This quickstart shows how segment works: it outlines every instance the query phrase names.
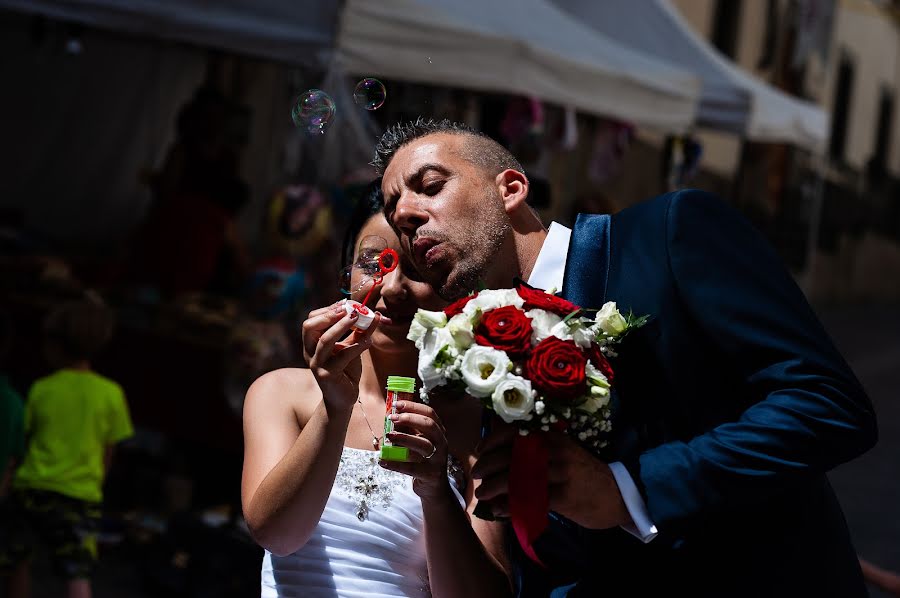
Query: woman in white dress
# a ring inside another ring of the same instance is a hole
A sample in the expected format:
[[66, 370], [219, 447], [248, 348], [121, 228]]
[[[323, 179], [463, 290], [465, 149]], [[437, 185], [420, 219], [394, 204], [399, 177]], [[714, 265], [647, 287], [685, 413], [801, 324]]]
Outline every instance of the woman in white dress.
[[[262, 375], [248, 390], [244, 408], [245, 455], [242, 484], [243, 514], [256, 541], [266, 549], [262, 569], [262, 597], [392, 597], [421, 596], [477, 598], [512, 594], [501, 525], [472, 517], [473, 491], [469, 468], [479, 436], [479, 408], [475, 401], [450, 401], [432, 406], [406, 400], [392, 443], [409, 447], [413, 464], [387, 465], [393, 469], [404, 469], [409, 475], [380, 466], [377, 451], [382, 442], [387, 375], [415, 376], [417, 356], [414, 345], [405, 338], [416, 308], [439, 309], [444, 305], [428, 284], [415, 280], [413, 272], [402, 260], [400, 266], [386, 277], [369, 302], [381, 315], [365, 333], [350, 332], [355, 320], [337, 304], [311, 312], [303, 325], [303, 345], [310, 369], [288, 368]], [[372, 184], [348, 232], [344, 260], [367, 267], [359, 253], [360, 240], [375, 235], [399, 251], [398, 239], [381, 214], [380, 180]]]

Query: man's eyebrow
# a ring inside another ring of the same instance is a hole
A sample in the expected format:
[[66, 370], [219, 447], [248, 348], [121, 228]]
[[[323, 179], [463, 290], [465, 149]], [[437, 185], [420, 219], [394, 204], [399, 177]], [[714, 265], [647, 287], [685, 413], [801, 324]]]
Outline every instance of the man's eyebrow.
[[427, 172], [433, 170], [438, 172], [448, 177], [451, 173], [447, 168], [438, 164], [429, 163], [423, 165], [410, 175], [406, 177], [406, 185], [410, 187], [413, 186], [416, 182], [421, 180]]
[[[421, 166], [414, 172], [406, 177], [404, 181], [407, 187], [411, 187], [418, 183], [425, 175], [429, 171], [435, 171], [445, 176], [451, 176], [451, 171], [444, 166], [434, 163], [429, 163]], [[384, 201], [386, 207], [393, 204], [400, 194], [389, 193], [383, 193]]]

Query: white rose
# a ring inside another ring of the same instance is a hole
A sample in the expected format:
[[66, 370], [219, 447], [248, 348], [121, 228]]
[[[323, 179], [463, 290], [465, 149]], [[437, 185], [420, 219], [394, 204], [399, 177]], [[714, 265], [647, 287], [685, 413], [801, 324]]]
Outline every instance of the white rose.
[[463, 313], [471, 317], [479, 310], [482, 312], [501, 307], [510, 305], [520, 308], [524, 305], [524, 300], [520, 297], [515, 289], [501, 289], [499, 290], [486, 290], [479, 292], [478, 296], [468, 302], [463, 308]]
[[521, 377], [509, 374], [495, 388], [492, 395], [492, 402], [494, 410], [505, 422], [510, 423], [517, 420], [525, 420], [530, 419], [532, 409], [534, 405], [534, 392], [531, 386], [531, 382]]
[[484, 398], [491, 395], [499, 382], [504, 379], [512, 366], [510, 359], [504, 352], [485, 346], [476, 345], [468, 349], [462, 360], [461, 368], [461, 376], [467, 387], [466, 391], [471, 395], [478, 398]]
[[531, 341], [534, 346], [543, 340], [553, 335], [552, 331], [554, 327], [562, 322], [562, 318], [551, 312], [539, 309], [533, 309], [524, 313], [531, 319], [532, 329], [532, 336]]
[[617, 336], [626, 330], [627, 324], [625, 319], [618, 310], [615, 302], [607, 302], [602, 307], [595, 317], [595, 321], [598, 327], [605, 333], [611, 336]]
[[453, 338], [457, 347], [461, 350], [468, 348], [474, 343], [474, 333], [472, 323], [470, 317], [463, 313], [454, 316], [450, 319], [446, 327]]

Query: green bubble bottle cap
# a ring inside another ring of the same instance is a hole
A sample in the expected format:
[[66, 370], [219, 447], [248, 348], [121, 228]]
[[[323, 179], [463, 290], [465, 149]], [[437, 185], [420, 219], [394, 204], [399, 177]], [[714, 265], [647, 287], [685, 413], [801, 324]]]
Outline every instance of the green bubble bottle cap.
[[387, 381], [387, 390], [389, 391], [411, 393], [415, 393], [415, 386], [416, 382], [414, 378], [399, 376], [388, 376]]

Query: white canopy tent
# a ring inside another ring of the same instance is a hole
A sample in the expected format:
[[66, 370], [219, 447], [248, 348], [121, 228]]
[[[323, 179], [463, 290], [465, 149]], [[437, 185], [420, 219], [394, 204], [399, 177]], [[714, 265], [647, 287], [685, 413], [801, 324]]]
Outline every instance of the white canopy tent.
[[0, 0], [0, 7], [41, 14], [91, 25], [192, 43], [295, 64], [317, 64], [324, 67], [331, 55], [347, 73], [490, 91], [534, 96], [543, 100], [669, 132], [683, 132], [694, 122], [701, 87], [697, 76], [594, 31], [545, 0], [378, 0], [317, 1], [313, 0], [223, 0], [213, 3], [203, 0]]
[[344, 69], [357, 74], [371, 73], [389, 78], [533, 96], [557, 104], [620, 119], [669, 132], [683, 131], [694, 121], [700, 83], [694, 75], [592, 31], [545, 0], [394, 0], [388, 1], [348, 0], [341, 19], [336, 48]]
[[222, 49], [245, 55], [304, 65], [320, 65], [333, 42], [339, 7], [338, 1], [297, 0], [293, 2], [281, 0], [154, 0], [0, 0], [0, 8], [39, 14], [58, 19], [73, 21], [95, 27], [184, 42], [199, 46]]
[[829, 115], [816, 105], [792, 97], [748, 74], [728, 60], [697, 34], [667, 0], [644, 0], [640, 2], [629, 0], [550, 0], [557, 6], [601, 34], [625, 46], [635, 48], [695, 73], [702, 79], [702, 91], [696, 124], [714, 129], [733, 132], [755, 141], [792, 143], [818, 154], [824, 150], [829, 128]]

